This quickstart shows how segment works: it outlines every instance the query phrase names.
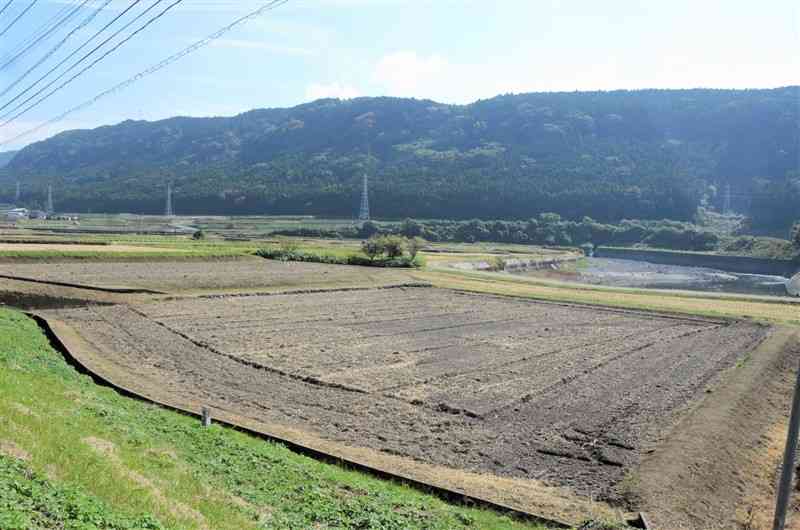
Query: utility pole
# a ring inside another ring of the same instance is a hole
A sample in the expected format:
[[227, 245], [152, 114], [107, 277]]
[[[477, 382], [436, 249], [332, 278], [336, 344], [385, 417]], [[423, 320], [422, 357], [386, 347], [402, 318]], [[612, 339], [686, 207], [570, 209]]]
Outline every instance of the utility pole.
[[52, 195], [52, 185], [48, 185], [47, 193], [47, 197], [46, 208], [45, 210], [48, 215], [53, 214], [54, 212], [53, 200]]
[[15, 204], [18, 204], [20, 200], [21, 194], [21, 190], [20, 181], [18, 180], [16, 181], [15, 200]]
[[173, 217], [174, 213], [172, 199], [172, 187], [171, 182], [168, 182], [167, 185], [166, 199], [165, 214], [166, 217]]

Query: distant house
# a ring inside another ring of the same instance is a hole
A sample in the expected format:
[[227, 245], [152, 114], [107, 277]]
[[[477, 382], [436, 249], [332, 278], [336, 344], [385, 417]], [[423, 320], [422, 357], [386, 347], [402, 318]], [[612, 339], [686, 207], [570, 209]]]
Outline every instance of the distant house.
[[47, 215], [45, 211], [39, 210], [31, 210], [29, 213], [29, 218], [32, 219], [46, 219]]

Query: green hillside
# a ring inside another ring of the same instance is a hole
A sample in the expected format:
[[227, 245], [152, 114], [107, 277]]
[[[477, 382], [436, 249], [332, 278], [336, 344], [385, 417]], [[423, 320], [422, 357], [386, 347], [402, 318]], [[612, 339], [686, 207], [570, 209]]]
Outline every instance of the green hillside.
[[4, 152], [0, 152], [0, 168], [6, 166], [13, 158], [16, 155], [17, 151], [6, 151]]
[[701, 202], [722, 208], [725, 186], [731, 185], [735, 210], [754, 213], [755, 226], [789, 228], [800, 193], [798, 111], [799, 86], [769, 90], [656, 90], [505, 95], [463, 106], [399, 98], [359, 98], [351, 100], [322, 100], [288, 109], [261, 109], [226, 118], [173, 118], [156, 122], [128, 121], [113, 126], [66, 132], [22, 149], [0, 175], [0, 199], [11, 193], [14, 179], [22, 180], [28, 203], [42, 202], [44, 182], [53, 182], [57, 209], [81, 211], [161, 211], [166, 179], [174, 181], [176, 208], [180, 213], [303, 214], [350, 217], [357, 210], [362, 174], [370, 172], [372, 210], [380, 217], [527, 219], [547, 210], [572, 219], [588, 216], [603, 222], [625, 218], [689, 220]]

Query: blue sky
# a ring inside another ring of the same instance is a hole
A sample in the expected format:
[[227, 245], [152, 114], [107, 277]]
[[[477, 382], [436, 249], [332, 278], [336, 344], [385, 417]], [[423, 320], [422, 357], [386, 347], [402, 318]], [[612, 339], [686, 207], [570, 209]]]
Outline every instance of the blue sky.
[[[322, 97], [393, 96], [428, 98], [447, 103], [465, 103], [503, 93], [530, 91], [708, 87], [723, 88], [774, 87], [800, 83], [800, 3], [795, 0], [496, 0], [290, 0], [287, 4], [237, 28], [209, 46], [38, 133], [0, 146], [0, 150], [15, 149], [65, 129], [94, 127], [129, 119], [158, 119], [175, 115], [230, 115], [254, 108], [290, 106]], [[185, 0], [165, 16], [62, 91], [17, 120], [0, 128], [0, 142], [5, 142], [157, 62], [266, 2], [255, 0]], [[43, 24], [77, 0], [41, 0], [0, 39], [0, 59], [6, 58]], [[132, 2], [113, 0], [107, 9], [21, 84], [0, 99], [1, 105], [54, 64]], [[4, 90], [89, 12], [83, 11], [60, 32], [0, 72], [0, 91]], [[0, 18], [1, 30], [32, 0], [15, 0]], [[140, 11], [155, 0], [143, 0], [130, 14]], [[165, 0], [155, 11], [174, 0]]]

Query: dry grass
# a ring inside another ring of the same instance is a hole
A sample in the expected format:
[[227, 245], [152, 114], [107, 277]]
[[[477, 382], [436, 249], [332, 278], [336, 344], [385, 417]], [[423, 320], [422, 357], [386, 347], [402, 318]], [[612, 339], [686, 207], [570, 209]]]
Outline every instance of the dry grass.
[[505, 278], [501, 275], [432, 271], [426, 271], [413, 274], [419, 279], [439, 287], [548, 300], [603, 305], [609, 306], [721, 317], [743, 318], [800, 325], [800, 304], [742, 296], [704, 296], [700, 294], [670, 293], [618, 288], [598, 288], [593, 286], [558, 284], [549, 285], [527, 281], [510, 276]]

